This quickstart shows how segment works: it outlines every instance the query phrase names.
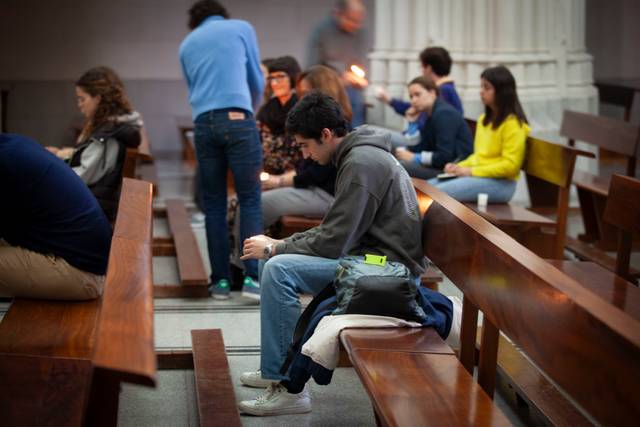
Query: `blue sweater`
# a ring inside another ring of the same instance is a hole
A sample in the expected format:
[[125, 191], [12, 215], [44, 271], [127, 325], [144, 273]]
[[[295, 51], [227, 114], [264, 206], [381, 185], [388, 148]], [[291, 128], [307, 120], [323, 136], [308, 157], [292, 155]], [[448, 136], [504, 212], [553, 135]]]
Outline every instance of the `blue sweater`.
[[92, 273], [102, 275], [106, 272], [112, 232], [104, 213], [86, 185], [69, 166], [31, 139], [18, 135], [0, 134], [0, 198], [2, 205], [0, 212], [0, 237], [10, 244], [43, 254], [51, 254], [61, 257], [74, 267]]
[[410, 151], [418, 154], [417, 159], [420, 160], [419, 154], [426, 151], [432, 153], [430, 166], [441, 170], [447, 163], [461, 160], [473, 153], [473, 139], [468, 126], [461, 114], [449, 104], [438, 98], [434, 104], [431, 116], [420, 130], [421, 140], [419, 144], [408, 148]]
[[264, 78], [260, 68], [260, 56], [255, 31], [247, 21], [226, 19], [219, 16], [212, 16], [206, 19], [183, 40], [179, 52], [183, 73], [189, 87], [189, 101], [191, 105], [193, 119], [208, 111], [227, 108], [239, 108], [252, 113], [261, 100], [264, 86]]
[[[463, 106], [455, 88], [454, 82], [446, 82], [438, 87], [439, 93], [439, 98], [443, 99], [457, 110], [464, 116]], [[397, 114], [404, 116], [405, 112], [411, 105], [410, 103], [393, 97], [389, 105], [395, 110]]]

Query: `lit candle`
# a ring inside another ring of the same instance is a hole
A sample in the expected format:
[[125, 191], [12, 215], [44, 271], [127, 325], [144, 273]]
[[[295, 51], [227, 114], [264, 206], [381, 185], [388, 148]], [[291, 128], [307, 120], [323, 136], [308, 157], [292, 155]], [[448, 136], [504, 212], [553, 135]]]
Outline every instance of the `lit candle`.
[[353, 73], [360, 78], [365, 78], [366, 73], [365, 72], [363, 69], [358, 66], [354, 64], [350, 68]]
[[270, 176], [269, 173], [265, 172], [261, 172], [260, 176], [260, 180], [262, 181], [266, 181], [269, 180]]

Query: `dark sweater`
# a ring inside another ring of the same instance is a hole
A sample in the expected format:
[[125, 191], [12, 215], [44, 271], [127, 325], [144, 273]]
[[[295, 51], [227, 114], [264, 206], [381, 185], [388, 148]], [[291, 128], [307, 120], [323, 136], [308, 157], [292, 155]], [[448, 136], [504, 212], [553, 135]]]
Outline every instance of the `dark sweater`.
[[112, 231], [104, 213], [86, 185], [69, 166], [31, 139], [18, 135], [0, 134], [0, 198], [2, 205], [0, 212], [0, 237], [10, 244], [43, 254], [51, 254], [61, 257], [74, 267], [92, 273], [102, 275], [106, 273]]
[[438, 98], [435, 103], [431, 115], [422, 128], [420, 128], [421, 139], [420, 143], [414, 146], [408, 147], [409, 151], [416, 153], [424, 151], [433, 152], [431, 166], [435, 168], [442, 169], [447, 163], [452, 162], [459, 161], [468, 157], [473, 151], [473, 139], [468, 126], [460, 113], [446, 102]]

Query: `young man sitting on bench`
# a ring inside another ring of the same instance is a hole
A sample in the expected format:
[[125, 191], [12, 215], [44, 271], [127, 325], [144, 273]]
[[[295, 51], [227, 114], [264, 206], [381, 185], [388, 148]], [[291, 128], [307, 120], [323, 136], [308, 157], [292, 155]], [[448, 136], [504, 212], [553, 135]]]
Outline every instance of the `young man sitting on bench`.
[[247, 239], [244, 244], [244, 259], [269, 259], [263, 266], [260, 277], [261, 293], [261, 363], [260, 370], [243, 374], [240, 382], [251, 387], [268, 387], [266, 394], [254, 400], [240, 402], [240, 410], [255, 415], [273, 415], [310, 412], [311, 404], [307, 388], [298, 394], [289, 393], [281, 381], [288, 379], [278, 373], [287, 353], [300, 312], [298, 293], [316, 294], [334, 279], [339, 258], [350, 255], [378, 254], [406, 265], [417, 279], [424, 270], [425, 264], [421, 240], [421, 222], [416, 195], [411, 181], [405, 170], [389, 152], [388, 135], [363, 126], [347, 135], [348, 124], [340, 107], [334, 99], [319, 92], [313, 92], [300, 100], [288, 115], [286, 126], [289, 133], [293, 135], [305, 158], [310, 157], [321, 164], [334, 163], [338, 169], [334, 203], [319, 226], [279, 241], [262, 235]]
[[103, 211], [87, 186], [69, 166], [34, 141], [18, 135], [0, 134], [0, 198], [2, 205], [0, 212], [0, 296], [21, 297], [66, 300], [85, 300], [99, 297], [102, 293], [111, 242], [111, 228]]

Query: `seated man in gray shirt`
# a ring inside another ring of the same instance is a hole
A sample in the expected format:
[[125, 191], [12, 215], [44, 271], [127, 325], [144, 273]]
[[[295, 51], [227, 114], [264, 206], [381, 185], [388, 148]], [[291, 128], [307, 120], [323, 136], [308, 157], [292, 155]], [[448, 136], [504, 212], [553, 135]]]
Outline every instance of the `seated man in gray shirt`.
[[404, 263], [416, 278], [423, 272], [425, 265], [421, 240], [421, 223], [416, 195], [409, 177], [404, 169], [390, 153], [388, 135], [363, 126], [351, 132], [340, 107], [332, 97], [318, 92], [312, 92], [299, 101], [289, 114], [286, 123], [287, 131], [293, 135], [305, 158], [309, 157], [321, 164], [333, 163], [337, 169], [335, 200], [320, 226], [278, 241], [262, 235], [248, 238], [244, 244], [244, 259], [266, 259], [260, 275], [261, 297], [261, 363], [260, 370], [243, 374], [240, 380], [246, 385], [254, 387], [269, 387], [265, 395], [253, 400], [240, 402], [240, 410], [255, 415], [273, 415], [310, 412], [311, 404], [307, 389], [297, 394], [289, 393], [280, 381], [288, 379], [278, 372], [286, 356], [301, 309], [297, 293], [317, 294], [334, 279], [338, 259], [347, 255], [384, 254], [388, 260]]

